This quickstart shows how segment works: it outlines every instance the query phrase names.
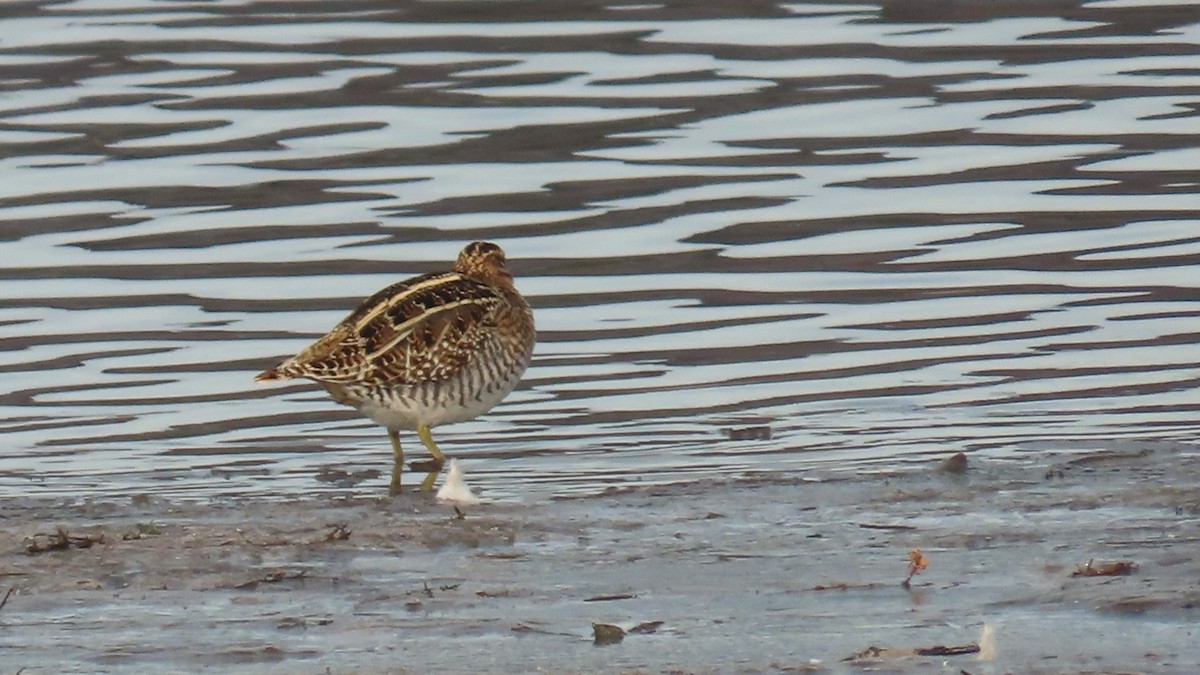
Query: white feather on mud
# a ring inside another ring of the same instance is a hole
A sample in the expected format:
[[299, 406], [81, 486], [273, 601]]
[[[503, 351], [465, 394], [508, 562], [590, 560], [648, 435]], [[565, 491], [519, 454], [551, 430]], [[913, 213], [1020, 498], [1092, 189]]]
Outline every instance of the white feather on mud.
[[439, 501], [463, 504], [473, 504], [480, 503], [481, 499], [474, 494], [466, 483], [463, 472], [455, 459], [451, 459], [444, 483], [435, 496]]

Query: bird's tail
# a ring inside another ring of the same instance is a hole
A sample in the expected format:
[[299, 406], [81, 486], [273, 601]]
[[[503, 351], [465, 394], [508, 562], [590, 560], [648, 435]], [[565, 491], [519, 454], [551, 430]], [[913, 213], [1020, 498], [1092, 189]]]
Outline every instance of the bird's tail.
[[262, 371], [253, 380], [260, 383], [278, 380], [283, 380], [292, 379], [290, 375], [279, 372], [279, 366]]

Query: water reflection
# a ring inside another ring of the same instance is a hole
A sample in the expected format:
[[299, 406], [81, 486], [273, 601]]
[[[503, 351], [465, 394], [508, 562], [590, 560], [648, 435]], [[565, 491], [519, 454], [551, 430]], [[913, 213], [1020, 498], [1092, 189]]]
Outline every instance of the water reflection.
[[[444, 267], [465, 240], [499, 239], [538, 315], [542, 339], [524, 387], [489, 417], [445, 429], [444, 446], [491, 496], [594, 490], [613, 483], [751, 471], [864, 466], [963, 450], [999, 455], [1156, 439], [1195, 444], [1200, 368], [1190, 354], [1200, 332], [1195, 138], [1196, 40], [1200, 19], [1189, 6], [1118, 3], [715, 3], [689, 8], [649, 4], [545, 8], [517, 3], [311, 3], [303, 16], [268, 2], [154, 3], [49, 2], [11, 7], [0, 31], [0, 242], [0, 370], [5, 373], [0, 493], [70, 494], [145, 491], [192, 495], [345, 489], [314, 480], [322, 466], [386, 467], [390, 455], [369, 423], [331, 405], [316, 387], [254, 388], [250, 375], [308, 342], [363, 297], [396, 279]], [[769, 425], [771, 439], [736, 442], [721, 431], [742, 424]]]

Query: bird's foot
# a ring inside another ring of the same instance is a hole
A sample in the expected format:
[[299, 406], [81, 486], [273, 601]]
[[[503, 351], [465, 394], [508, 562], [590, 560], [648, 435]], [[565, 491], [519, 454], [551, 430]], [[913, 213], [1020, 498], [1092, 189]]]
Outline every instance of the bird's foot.
[[441, 471], [445, 464], [445, 459], [432, 458], [431, 459], [411, 462], [409, 466], [412, 471], [422, 471], [435, 473]]
[[425, 492], [432, 491], [435, 483], [444, 465], [444, 459], [435, 457], [428, 460], [410, 463], [410, 468], [414, 471], [424, 471], [428, 473], [420, 485], [420, 491]]

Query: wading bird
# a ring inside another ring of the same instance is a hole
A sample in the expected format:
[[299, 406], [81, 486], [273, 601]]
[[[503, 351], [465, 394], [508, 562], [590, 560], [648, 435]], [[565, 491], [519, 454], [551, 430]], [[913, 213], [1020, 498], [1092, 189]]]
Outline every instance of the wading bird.
[[503, 250], [492, 242], [475, 242], [464, 247], [451, 271], [421, 275], [385, 288], [369, 298], [329, 332], [300, 353], [257, 375], [256, 382], [305, 378], [319, 382], [337, 402], [349, 405], [387, 429], [395, 457], [390, 491], [400, 492], [404, 458], [398, 431], [414, 429], [433, 457], [432, 468], [421, 487], [430, 490], [445, 458], [432, 437], [431, 429], [443, 424], [473, 419], [494, 407], [514, 389], [529, 364], [536, 336], [532, 311], [514, 285]]

